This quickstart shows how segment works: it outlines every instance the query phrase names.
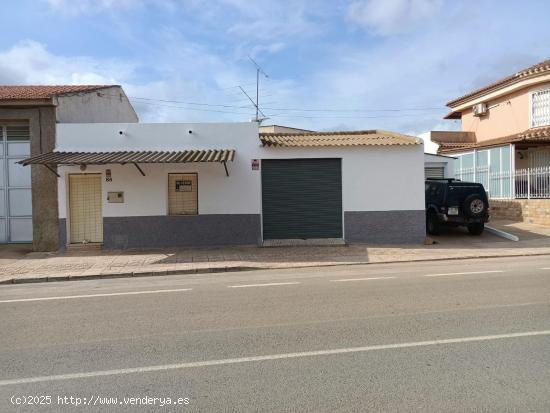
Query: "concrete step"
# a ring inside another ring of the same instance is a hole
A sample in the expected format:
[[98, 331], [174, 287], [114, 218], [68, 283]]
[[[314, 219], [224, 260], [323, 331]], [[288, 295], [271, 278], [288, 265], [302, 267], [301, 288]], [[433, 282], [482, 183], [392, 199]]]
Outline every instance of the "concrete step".
[[67, 245], [67, 251], [95, 251], [102, 250], [103, 244], [101, 243], [73, 243], [75, 244], [71, 244]]
[[314, 239], [278, 239], [264, 240], [262, 246], [265, 247], [298, 246], [339, 246], [346, 245], [345, 240], [340, 238], [318, 238]]

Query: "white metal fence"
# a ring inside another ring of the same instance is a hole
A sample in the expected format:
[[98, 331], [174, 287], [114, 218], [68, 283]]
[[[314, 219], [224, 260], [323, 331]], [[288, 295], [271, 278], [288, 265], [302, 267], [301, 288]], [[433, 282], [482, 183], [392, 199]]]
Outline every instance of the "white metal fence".
[[483, 184], [490, 198], [503, 198], [507, 199], [520, 198], [528, 199], [535, 198], [550, 198], [550, 166], [533, 168], [519, 169], [514, 171], [498, 172], [489, 172], [487, 167], [470, 168], [460, 169], [455, 172], [456, 178], [463, 181], [476, 182]]

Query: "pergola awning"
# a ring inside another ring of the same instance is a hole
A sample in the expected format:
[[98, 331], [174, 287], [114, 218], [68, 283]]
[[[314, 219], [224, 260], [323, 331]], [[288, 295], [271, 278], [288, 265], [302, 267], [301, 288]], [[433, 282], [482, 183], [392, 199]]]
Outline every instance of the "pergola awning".
[[18, 162], [24, 166], [36, 164], [49, 165], [94, 165], [138, 163], [179, 163], [202, 162], [219, 162], [223, 163], [234, 160], [235, 150], [183, 150], [181, 151], [126, 151], [104, 152], [51, 152], [28, 158]]
[[24, 166], [31, 165], [43, 165], [59, 176], [52, 167], [60, 165], [82, 165], [133, 164], [144, 177], [145, 174], [138, 164], [188, 163], [203, 162], [218, 162], [223, 164], [227, 176], [229, 176], [227, 168], [227, 161], [233, 161], [235, 154], [235, 150], [226, 150], [193, 150], [171, 151], [124, 151], [102, 152], [59, 152], [55, 151], [24, 159], [18, 162], [20, 164]]

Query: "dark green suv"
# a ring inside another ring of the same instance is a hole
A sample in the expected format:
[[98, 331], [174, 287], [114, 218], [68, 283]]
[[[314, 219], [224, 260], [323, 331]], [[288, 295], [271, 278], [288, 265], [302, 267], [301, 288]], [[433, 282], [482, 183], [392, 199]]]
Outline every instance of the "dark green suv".
[[472, 235], [479, 235], [483, 232], [485, 223], [489, 221], [489, 204], [486, 192], [482, 184], [451, 179], [428, 179], [425, 183], [426, 229], [429, 234], [437, 235], [440, 231], [441, 225], [450, 226], [466, 226]]

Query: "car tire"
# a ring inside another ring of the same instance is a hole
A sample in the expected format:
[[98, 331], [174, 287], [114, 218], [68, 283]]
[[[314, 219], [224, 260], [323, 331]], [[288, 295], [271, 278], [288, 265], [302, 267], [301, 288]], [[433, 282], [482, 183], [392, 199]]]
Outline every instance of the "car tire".
[[487, 204], [480, 195], [472, 194], [465, 199], [463, 206], [463, 210], [466, 215], [470, 217], [477, 217], [481, 216], [486, 213], [488, 208]]
[[439, 219], [437, 215], [434, 211], [430, 211], [427, 213], [426, 224], [426, 230], [428, 234], [435, 235], [439, 235], [440, 231], [440, 224]]
[[483, 233], [484, 229], [484, 223], [471, 223], [473, 224], [469, 224], [467, 227], [468, 230], [471, 235], [480, 235]]

